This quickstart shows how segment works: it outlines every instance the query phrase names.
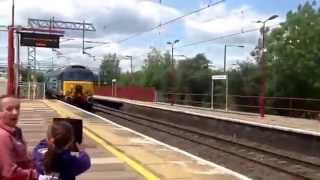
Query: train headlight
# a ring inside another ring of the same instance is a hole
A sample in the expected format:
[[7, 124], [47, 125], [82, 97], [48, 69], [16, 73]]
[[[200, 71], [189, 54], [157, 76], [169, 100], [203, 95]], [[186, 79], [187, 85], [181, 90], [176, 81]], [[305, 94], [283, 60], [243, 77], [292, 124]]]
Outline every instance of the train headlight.
[[72, 92], [69, 90], [67, 90], [65, 94], [66, 96], [70, 96]]
[[84, 93], [88, 96], [92, 96], [92, 95], [91, 91], [87, 91]]

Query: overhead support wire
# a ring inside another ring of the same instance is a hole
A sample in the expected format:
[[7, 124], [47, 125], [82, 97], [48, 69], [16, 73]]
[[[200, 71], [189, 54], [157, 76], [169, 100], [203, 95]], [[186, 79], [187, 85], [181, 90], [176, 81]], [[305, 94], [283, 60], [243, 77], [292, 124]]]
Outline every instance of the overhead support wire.
[[[193, 46], [201, 44], [210, 42], [222, 39], [229, 38], [235, 36], [236, 36], [247, 33], [258, 31], [261, 29], [259, 28], [252, 28], [254, 29], [242, 30], [240, 31], [242, 32], [233, 33], [220, 36], [215, 37], [207, 40], [198, 41], [183, 45], [176, 47], [174, 48], [177, 49], [184, 48], [186, 47]], [[268, 26], [271, 27], [277, 26], [280, 24], [275, 24], [277, 25]]]
[[0, 32], [3, 31], [3, 32], [7, 32], [8, 30], [8, 26], [2, 25], [0, 25]]
[[117, 41], [117, 43], [122, 43], [131, 39], [139, 36], [147, 32], [149, 32], [167, 25], [173, 23], [186, 17], [205, 10], [209, 8], [217, 5], [226, 1], [227, 0], [221, 0], [211, 4], [208, 4], [208, 6], [192, 11], [183, 15], [170, 20], [160, 24], [145, 31], [133, 34], [133, 35], [123, 39]]
[[[214, 3], [209, 4], [205, 7], [195, 10], [183, 15], [170, 20], [163, 23], [158, 24], [158, 25], [146, 30], [146, 31], [135, 33], [130, 36], [120, 40], [119, 40], [114, 43], [123, 43], [129, 40], [139, 36], [143, 34], [154, 30], [175, 22], [193, 14], [198, 13], [205, 10], [209, 8], [217, 5], [226, 1], [227, 0], [220, 0]], [[110, 44], [110, 42], [105, 42], [101, 43], [97, 43], [100, 44], [91, 48], [90, 46], [90, 49], [103, 46]], [[161, 5], [161, 3], [163, 2], [159, 1]]]
[[110, 42], [96, 41], [92, 41], [88, 40], [84, 42], [88, 43], [101, 44], [110, 44]]
[[178, 49], [187, 47], [201, 44], [206, 43], [213, 41], [215, 41], [221, 39], [228, 38], [239, 35], [246, 33], [255, 32], [253, 31], [257, 31], [260, 29], [258, 28], [254, 28], [256, 29], [251, 29], [236, 33], [227, 34], [225, 35], [219, 36], [206, 40], [205, 40], [194, 42], [180, 46], [174, 48], [177, 49]]
[[209, 8], [217, 5], [221, 3], [227, 1], [225, 0], [221, 0], [214, 3], [210, 4], [208, 4], [208, 6], [198, 9], [188, 13], [181, 16], [168, 21], [160, 25], [164, 26], [179, 20], [184, 18], [193, 14], [198, 13]]
[[[110, 42], [102, 41], [98, 41], [86, 40], [83, 42], [87, 43], [98, 44], [110, 44]], [[59, 42], [62, 43], [63, 43], [74, 40], [79, 40], [81, 39], [73, 38], [60, 38], [63, 39]]]

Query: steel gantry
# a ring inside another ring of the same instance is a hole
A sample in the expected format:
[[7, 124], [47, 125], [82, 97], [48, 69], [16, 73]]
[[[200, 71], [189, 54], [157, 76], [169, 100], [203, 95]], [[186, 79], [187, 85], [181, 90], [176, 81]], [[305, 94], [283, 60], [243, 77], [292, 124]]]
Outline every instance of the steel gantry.
[[88, 23], [84, 21], [82, 22], [76, 22], [64, 21], [56, 20], [53, 18], [49, 19], [51, 20], [37, 19], [29, 18], [28, 21], [28, 26], [30, 26], [32, 28], [41, 28], [52, 29], [71, 30], [82, 31], [83, 40], [82, 43], [82, 53], [85, 54], [85, 32], [88, 31], [94, 32], [96, 29], [92, 23]]
[[[90, 23], [86, 23], [85, 21], [81, 22], [58, 21], [53, 18], [49, 20], [38, 19], [34, 19], [28, 18], [28, 27], [26, 28], [19, 26], [15, 26], [14, 21], [14, 15], [12, 16], [12, 22], [11, 26], [8, 26], [8, 78], [7, 95], [14, 95], [16, 90], [15, 86], [15, 79], [19, 76], [15, 77], [14, 72], [14, 66], [15, 60], [14, 53], [15, 55], [14, 38], [14, 32], [16, 32], [19, 37], [19, 32], [29, 31], [27, 32], [40, 33], [38, 32], [52, 34], [56, 33], [60, 34], [64, 32], [60, 30], [77, 30], [83, 32], [83, 52], [85, 48], [84, 43], [85, 31], [96, 31], [95, 27]], [[36, 61], [37, 63], [36, 54], [36, 47], [28, 47], [28, 68], [32, 68], [32, 70], [35, 70], [37, 66]], [[14, 8], [12, 8], [12, 12], [14, 13]], [[16, 44], [19, 46], [19, 43]]]
[[[84, 22], [75, 22], [65, 21], [55, 20], [54, 18], [48, 19], [50, 20], [29, 18], [28, 21], [28, 26], [33, 29], [39, 28], [42, 29], [53, 29], [58, 30], [56, 29], [63, 30], [71, 30], [82, 31], [83, 33], [83, 52], [85, 48], [84, 45], [84, 38], [85, 31], [96, 31], [96, 30], [93, 24]], [[31, 67], [33, 66], [32, 70], [36, 68], [36, 48], [34, 47], [28, 47], [28, 66]]]
[[89, 23], [81, 22], [74, 22], [64, 21], [54, 20], [54, 18], [53, 18], [49, 20], [37, 19], [29, 18], [28, 21], [28, 25], [32, 28], [51, 28], [56, 29], [73, 30], [77, 30], [92, 31], [96, 31], [96, 30], [93, 24]]

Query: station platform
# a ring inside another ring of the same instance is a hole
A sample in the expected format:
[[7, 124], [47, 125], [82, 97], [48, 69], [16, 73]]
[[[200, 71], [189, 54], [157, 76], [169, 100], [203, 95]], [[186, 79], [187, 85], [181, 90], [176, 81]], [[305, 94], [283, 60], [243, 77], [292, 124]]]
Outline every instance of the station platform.
[[[86, 151], [90, 154], [92, 166], [89, 171], [76, 178], [82, 180], [139, 180], [144, 178], [141, 175], [134, 171], [129, 167], [122, 161], [117, 158], [111, 153], [107, 151], [96, 142], [87, 135], [85, 135], [83, 140]], [[22, 102], [20, 119], [18, 125], [18, 126], [22, 128], [23, 133], [28, 145], [28, 150], [31, 151], [40, 140], [46, 138], [47, 127], [53, 118], [60, 117], [64, 117], [48, 106], [44, 101], [40, 100], [35, 100], [31, 101], [27, 100], [23, 100]]]
[[47, 127], [53, 117], [67, 117], [81, 119], [84, 121], [84, 144], [92, 159], [92, 168], [87, 172], [76, 179], [103, 180], [112, 179], [116, 180], [124, 179], [128, 180], [139, 179], [174, 179], [189, 180], [193, 179], [197, 180], [201, 179], [208, 180], [248, 180], [249, 178], [220, 166], [197, 157], [175, 148], [162, 143], [129, 129], [116, 124], [104, 118], [56, 100], [22, 100], [21, 117], [18, 125], [22, 128], [25, 138], [28, 143], [29, 150], [33, 148], [36, 143], [46, 136]]
[[200, 108], [189, 106], [175, 105], [177, 104], [171, 105], [166, 103], [148, 102], [132, 100], [113, 97], [101, 96], [94, 96], [94, 99], [106, 100], [108, 101], [131, 104], [148, 107], [155, 108], [194, 115], [228, 121], [235, 122], [257, 126], [282, 130], [292, 132], [317, 136], [320, 136], [320, 121], [300, 118], [296, 118], [280, 116], [272, 115], [266, 115], [262, 119], [259, 114], [250, 113], [232, 112], [234, 111], [228, 112], [218, 111], [204, 108]]

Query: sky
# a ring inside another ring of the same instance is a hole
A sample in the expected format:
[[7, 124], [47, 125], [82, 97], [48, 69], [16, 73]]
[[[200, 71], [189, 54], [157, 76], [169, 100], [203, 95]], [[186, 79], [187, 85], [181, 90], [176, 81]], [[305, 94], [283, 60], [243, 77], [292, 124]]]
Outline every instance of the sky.
[[[97, 32], [86, 32], [86, 40], [109, 42], [103, 46], [97, 46], [97, 44], [86, 44], [86, 47], [95, 47], [86, 51], [95, 56], [95, 60], [90, 56], [82, 54], [82, 33], [75, 31], [66, 31], [58, 50], [64, 56], [59, 58], [51, 49], [37, 48], [37, 60], [40, 65], [55, 64], [63, 66], [73, 64], [81, 64], [97, 70], [104, 54], [111, 53], [116, 53], [122, 56], [133, 56], [134, 71], [142, 67], [143, 61], [152, 46], [164, 52], [172, 48], [166, 43], [169, 41], [180, 40], [175, 46], [174, 53], [177, 59], [181, 60], [186, 57], [192, 57], [199, 53], [204, 53], [211, 63], [217, 68], [222, 68], [223, 64], [224, 50], [224, 45], [241, 45], [245, 48], [233, 47], [227, 47], [227, 68], [232, 68], [237, 61], [253, 61], [249, 54], [256, 45], [260, 36], [259, 32], [240, 33], [250, 29], [260, 28], [261, 24], [254, 23], [258, 20], [263, 20], [273, 15], [280, 15], [277, 19], [271, 21], [267, 24], [274, 28], [281, 22], [285, 21], [287, 12], [296, 8], [309, 0], [270, 0], [266, 1], [256, 0], [152, 0], [92, 0], [88, 1], [78, 0], [57, 0], [53, 1], [45, 0], [15, 0], [15, 24], [27, 27], [27, 18], [48, 19], [53, 17], [57, 20], [81, 22], [85, 21], [95, 26]], [[11, 20], [11, 6], [12, 0], [0, 0], [0, 29], [10, 24]], [[7, 32], [0, 31], [0, 65], [6, 63], [7, 55]], [[197, 13], [151, 31], [147, 30], [173, 19], [214, 3], [217, 4]], [[124, 59], [120, 64], [123, 72], [130, 70], [130, 62]], [[27, 63], [27, 48], [22, 46], [20, 59]], [[239, 35], [221, 39], [221, 36], [238, 33]], [[205, 43], [194, 44], [194, 42], [212, 40]], [[140, 32], [139, 36], [132, 37]]]

